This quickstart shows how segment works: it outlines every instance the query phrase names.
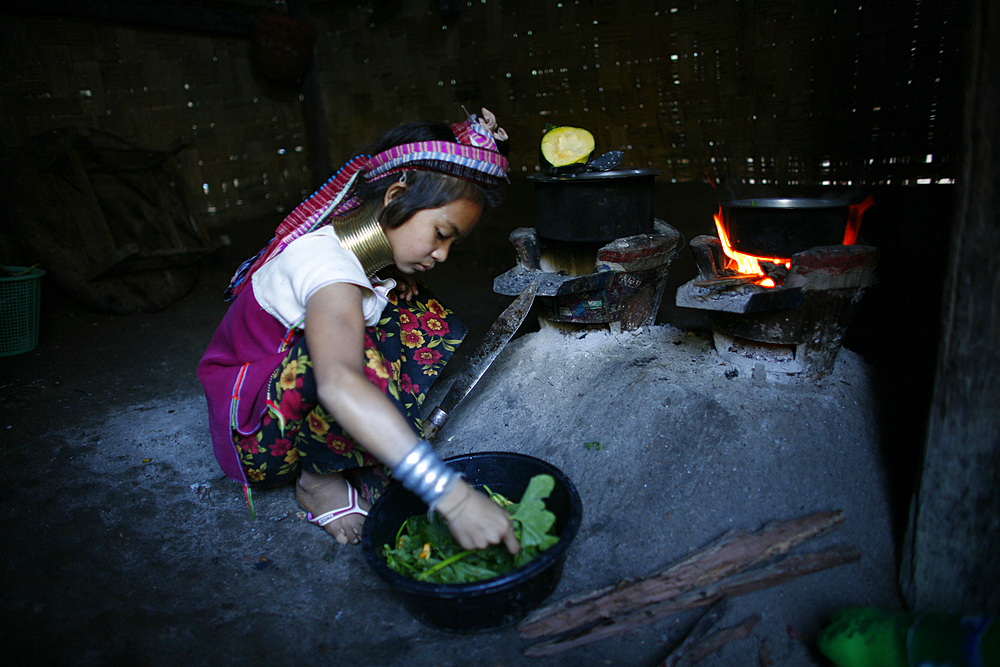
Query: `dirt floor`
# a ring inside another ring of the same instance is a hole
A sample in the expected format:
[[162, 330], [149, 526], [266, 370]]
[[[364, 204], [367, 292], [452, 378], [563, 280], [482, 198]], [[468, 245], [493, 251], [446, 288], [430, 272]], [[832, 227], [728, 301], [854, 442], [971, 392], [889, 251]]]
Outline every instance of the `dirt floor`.
[[[47, 292], [42, 342], [34, 352], [0, 360], [4, 464], [0, 508], [8, 536], [1, 547], [0, 642], [6, 665], [539, 665], [657, 665], [684, 636], [699, 614], [684, 612], [622, 635], [539, 659], [523, 655], [531, 644], [511, 628], [464, 636], [426, 628], [405, 611], [392, 590], [367, 566], [358, 547], [340, 547], [302, 519], [290, 487], [255, 494], [257, 519], [251, 520], [239, 487], [222, 477], [210, 454], [204, 403], [193, 369], [225, 307], [218, 294], [253, 234], [205, 267], [193, 292], [162, 312], [140, 316], [107, 315]], [[567, 473], [583, 497], [584, 519], [551, 602], [658, 570], [731, 529], [751, 530], [820, 510], [843, 510], [846, 520], [839, 529], [796, 550], [805, 553], [843, 544], [859, 548], [860, 560], [731, 600], [720, 628], [761, 615], [749, 637], [729, 643], [703, 665], [822, 665], [811, 640], [832, 609], [862, 603], [896, 609], [896, 547], [900, 517], [898, 433], [910, 438], [913, 426], [887, 436], [886, 420], [920, 421], [919, 409], [886, 411], [904, 405], [885, 384], [907, 369], [923, 372], [928, 360], [893, 362], [882, 339], [858, 338], [860, 353], [845, 348], [832, 374], [817, 382], [733, 372], [718, 357], [698, 315], [671, 308], [668, 292], [658, 325], [635, 332], [560, 334], [528, 323], [441, 432], [437, 442], [444, 455], [493, 450], [524, 452], [551, 462]], [[499, 251], [508, 231], [525, 223], [522, 203], [481, 242], [470, 239], [434, 288], [471, 325], [466, 355], [509, 299], [491, 293], [492, 278], [513, 264], [513, 251]], [[678, 285], [694, 276], [682, 253], [671, 270]], [[911, 402], [918, 406], [927, 380], [911, 384]], [[702, 209], [710, 198], [700, 191], [688, 199]], [[860, 327], [881, 327], [862, 310]], [[429, 408], [447, 386], [447, 379], [428, 399]], [[902, 343], [921, 350], [929, 344], [911, 340]]]

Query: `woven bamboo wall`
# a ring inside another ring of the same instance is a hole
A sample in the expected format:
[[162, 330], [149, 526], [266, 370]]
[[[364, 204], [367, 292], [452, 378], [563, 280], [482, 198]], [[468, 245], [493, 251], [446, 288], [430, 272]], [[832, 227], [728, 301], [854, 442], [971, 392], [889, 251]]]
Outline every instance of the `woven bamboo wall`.
[[248, 39], [149, 29], [65, 19], [2, 16], [2, 86], [0, 90], [0, 130], [4, 146], [16, 144], [47, 129], [70, 126], [93, 128], [112, 133], [141, 146], [161, 149], [182, 136], [191, 142], [174, 160], [190, 207], [202, 216], [205, 224], [214, 225], [275, 211], [298, 202], [307, 192], [311, 180], [304, 150], [302, 110], [297, 91], [266, 86], [252, 72]]
[[804, 0], [495, 0], [458, 3], [462, 13], [448, 21], [435, 2], [404, 0], [389, 14], [376, 3], [323, 15], [329, 39], [321, 44], [324, 85], [335, 148], [354, 144], [372, 120], [377, 127], [401, 116], [457, 117], [456, 105], [490, 106], [515, 138], [512, 157], [516, 169], [527, 173], [537, 168], [537, 141], [546, 123], [581, 125], [596, 133], [598, 150], [625, 149], [629, 165], [656, 167], [670, 180], [704, 179], [706, 173], [760, 182], [938, 182], [955, 178], [961, 121], [965, 3], [954, 0], [897, 0], [869, 3]]
[[[422, 118], [460, 120], [461, 106], [492, 108], [513, 138], [511, 159], [516, 175], [537, 170], [537, 143], [546, 123], [582, 125], [595, 133], [599, 150], [624, 149], [628, 166], [652, 166], [664, 172], [660, 180], [700, 180], [709, 175], [756, 183], [947, 183], [958, 177], [964, 66], [962, 48], [968, 11], [960, 0], [890, 0], [872, 4], [826, 0], [363, 0], [359, 3], [312, 2], [312, 22], [321, 35], [316, 49], [333, 161], [337, 165], [380, 131], [401, 121]], [[311, 190], [302, 107], [297, 90], [267, 86], [253, 73], [248, 39], [17, 15], [4, 18], [0, 127], [7, 146], [52, 126], [79, 125], [101, 129], [154, 148], [186, 135], [193, 143], [176, 158], [191, 204], [209, 226], [291, 207]], [[247, 12], [261, 4], [247, 1]]]

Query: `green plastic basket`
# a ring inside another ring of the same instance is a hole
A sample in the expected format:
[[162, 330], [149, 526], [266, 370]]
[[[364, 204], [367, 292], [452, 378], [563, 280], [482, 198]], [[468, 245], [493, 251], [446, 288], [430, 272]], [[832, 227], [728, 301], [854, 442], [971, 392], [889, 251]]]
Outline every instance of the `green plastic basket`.
[[37, 347], [39, 322], [41, 277], [46, 273], [42, 269], [25, 267], [9, 266], [4, 268], [14, 276], [0, 276], [0, 356], [10, 356], [31, 351]]

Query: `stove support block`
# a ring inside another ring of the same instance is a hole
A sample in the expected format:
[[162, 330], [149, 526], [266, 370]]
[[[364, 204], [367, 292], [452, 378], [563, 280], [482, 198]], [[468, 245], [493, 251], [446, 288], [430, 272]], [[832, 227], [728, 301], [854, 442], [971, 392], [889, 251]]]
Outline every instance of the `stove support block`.
[[760, 365], [769, 372], [806, 375], [809, 379], [819, 379], [831, 371], [864, 290], [873, 283], [879, 253], [875, 247], [854, 245], [821, 246], [794, 255], [782, 286], [767, 288], [725, 274], [726, 261], [719, 238], [699, 235], [690, 244], [700, 272], [699, 278], [682, 285], [676, 293], [677, 306], [708, 310], [717, 352], [727, 361], [751, 371]]
[[654, 220], [654, 234], [642, 234], [613, 240], [597, 250], [592, 273], [580, 276], [565, 275], [542, 270], [545, 243], [560, 243], [541, 239], [533, 228], [518, 228], [510, 236], [517, 258], [517, 266], [494, 279], [494, 292], [511, 296], [519, 294], [533, 275], [542, 274], [536, 298], [540, 319], [552, 322], [582, 325], [607, 324], [613, 330], [632, 330], [653, 324], [663, 296], [670, 263], [683, 242], [679, 231], [661, 221]]

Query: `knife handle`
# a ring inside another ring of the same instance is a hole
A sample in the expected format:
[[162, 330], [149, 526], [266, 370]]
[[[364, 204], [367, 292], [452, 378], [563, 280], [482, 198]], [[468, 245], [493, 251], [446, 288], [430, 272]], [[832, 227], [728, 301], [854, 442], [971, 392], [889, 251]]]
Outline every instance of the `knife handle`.
[[423, 423], [423, 435], [425, 440], [432, 441], [437, 435], [440, 430], [447, 422], [450, 415], [440, 407], [436, 407]]

